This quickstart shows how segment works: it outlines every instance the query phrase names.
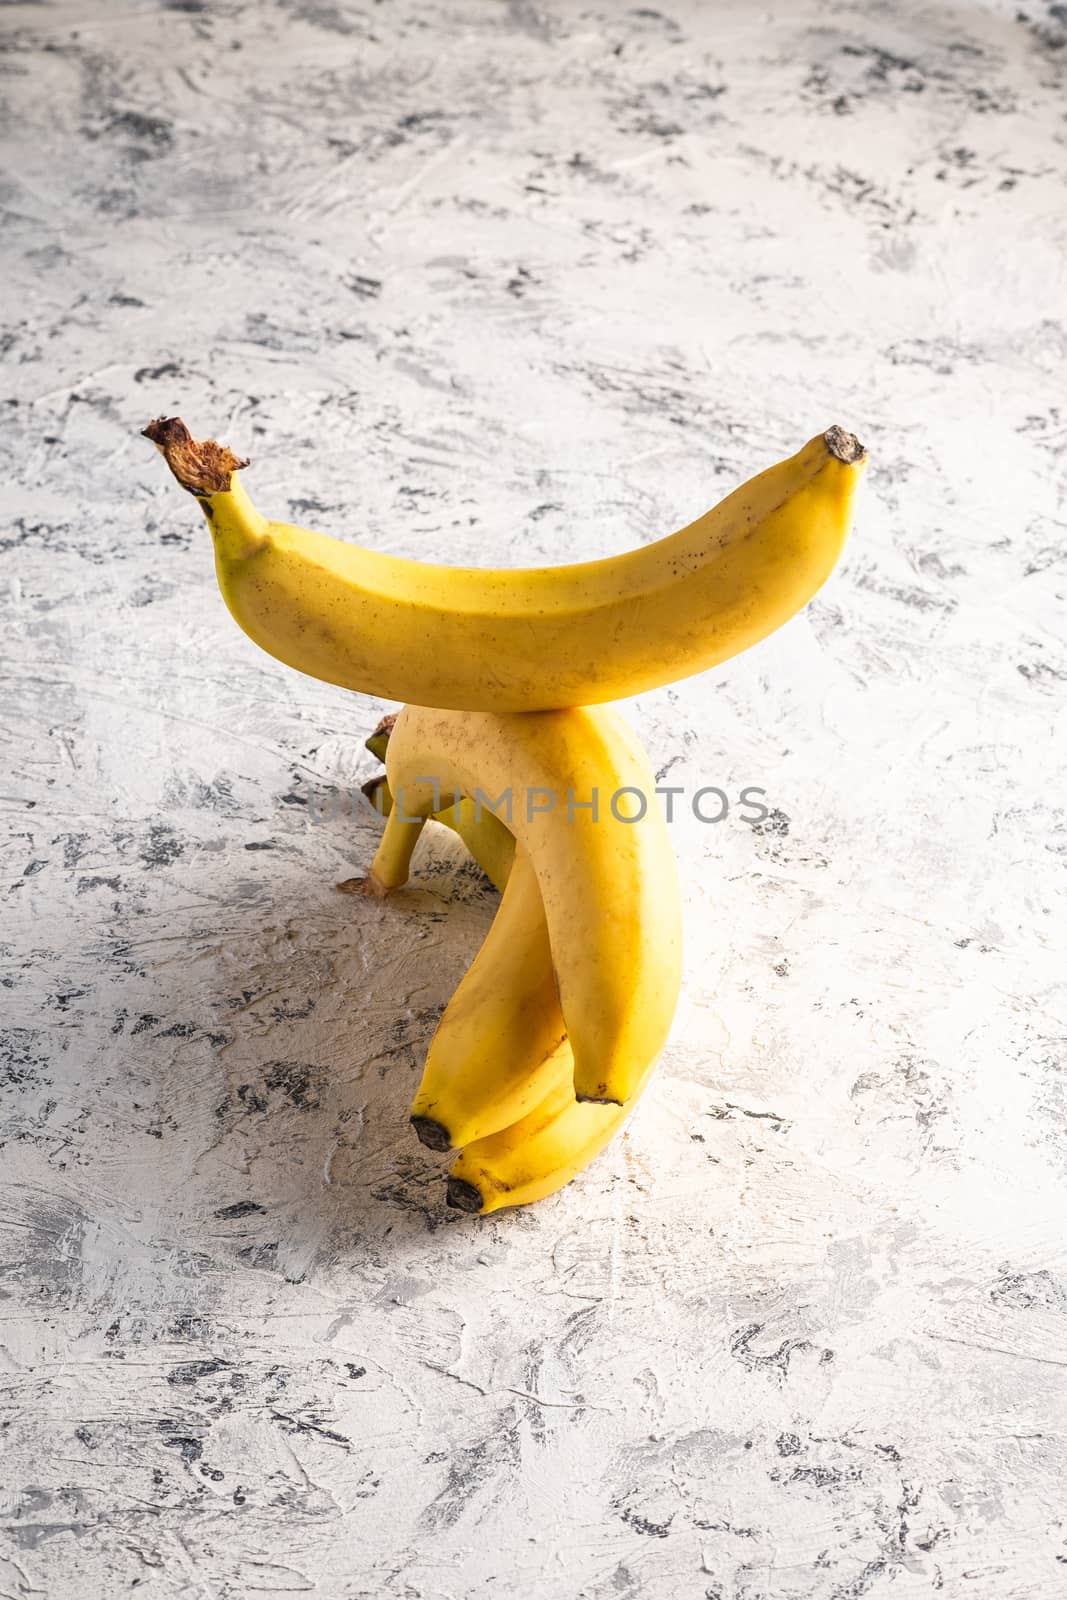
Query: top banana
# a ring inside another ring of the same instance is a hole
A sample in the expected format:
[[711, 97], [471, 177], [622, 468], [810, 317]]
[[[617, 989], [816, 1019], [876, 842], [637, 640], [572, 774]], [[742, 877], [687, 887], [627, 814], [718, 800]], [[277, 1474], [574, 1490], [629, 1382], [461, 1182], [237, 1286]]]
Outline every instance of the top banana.
[[849, 529], [853, 497], [866, 463], [866, 451], [856, 438], [836, 426], [737, 489], [710, 511], [669, 538], [607, 559], [556, 567], [502, 570], [451, 567], [403, 559], [264, 518], [253, 506], [237, 474], [247, 463], [212, 441], [196, 442], [178, 418], [156, 420], [144, 431], [165, 457], [179, 483], [197, 497], [212, 529], [219, 586], [236, 621], [267, 653], [317, 678], [382, 698], [445, 709], [521, 712], [577, 707], [625, 698], [713, 667], [771, 634], [812, 598], [838, 560]]

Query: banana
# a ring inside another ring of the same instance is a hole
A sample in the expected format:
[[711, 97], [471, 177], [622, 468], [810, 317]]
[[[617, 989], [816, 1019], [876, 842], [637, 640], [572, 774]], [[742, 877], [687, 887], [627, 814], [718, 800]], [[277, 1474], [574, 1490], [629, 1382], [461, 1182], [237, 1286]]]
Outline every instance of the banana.
[[[561, 1067], [556, 1053], [565, 1037], [544, 909], [532, 864], [524, 851], [519, 848], [499, 908], [482, 947], [445, 1010], [429, 1049], [421, 1082], [411, 1109], [411, 1123], [421, 1141], [434, 1150], [455, 1149], [507, 1127], [533, 1109], [559, 1080]], [[566, 1097], [574, 1099], [572, 1061], [566, 1061]]]
[[[529, 860], [520, 852], [489, 936], [445, 1012], [431, 1048], [411, 1119], [421, 1141], [437, 1151], [464, 1147], [449, 1176], [446, 1200], [451, 1207], [482, 1214], [543, 1199], [568, 1184], [605, 1146], [629, 1117], [633, 1101], [623, 1107], [577, 1103], [573, 1091], [573, 1054], [565, 1037], [554, 982], [544, 912]], [[384, 815], [393, 808], [385, 776], [370, 782]], [[476, 827], [498, 822], [491, 812], [484, 811]], [[643, 1090], [654, 1068], [654, 1061], [642, 1077], [637, 1094]], [[474, 833], [471, 853], [479, 859], [479, 834]], [[445, 822], [449, 811], [442, 811], [434, 819]], [[521, 1031], [524, 1011], [530, 1032]]]
[[617, 713], [604, 707], [524, 715], [460, 713], [408, 706], [399, 714], [385, 752], [389, 784], [394, 800], [364, 891], [382, 896], [406, 882], [412, 853], [425, 818], [440, 808], [442, 794], [453, 790], [480, 805], [504, 806], [511, 795], [509, 827], [532, 866], [543, 906], [563, 1017], [574, 1056], [574, 1092], [579, 1099], [624, 1104], [667, 1038], [680, 985], [680, 897], [676, 867], [646, 758], [633, 732]]
[[388, 714], [381, 719], [376, 727], [364, 742], [364, 747], [369, 751], [380, 761], [384, 763], [389, 736], [396, 719], [396, 714]]
[[765, 638], [808, 602], [833, 570], [849, 531], [854, 493], [867, 462], [865, 449], [837, 425], [738, 488], [710, 511], [668, 538], [606, 559], [564, 566], [513, 570], [462, 568], [406, 560], [262, 517], [251, 503], [238, 474], [247, 463], [213, 441], [196, 442], [179, 418], [160, 418], [143, 430], [165, 457], [179, 483], [197, 497], [212, 530], [219, 587], [236, 621], [268, 654], [316, 678], [390, 700], [437, 707], [510, 713], [574, 707], [621, 699], [711, 668]]
[[361, 792], [372, 806], [382, 818], [388, 817], [394, 807], [386, 775], [382, 773], [371, 778], [361, 786]]
[[[554, 1055], [565, 1036], [543, 907], [532, 866], [499, 819], [487, 809], [475, 818], [473, 802], [465, 799], [433, 816], [464, 836], [470, 852], [492, 879], [499, 870], [500, 834], [511, 844], [500, 907], [478, 954], [446, 1008], [430, 1045], [420, 1085], [411, 1108], [411, 1124], [422, 1143], [438, 1152], [454, 1149], [508, 1126], [538, 1104], [559, 1077], [560, 1066]], [[363, 788], [383, 816], [393, 809], [387, 780], [383, 775]], [[573, 1099], [572, 1066], [567, 1063], [567, 1092]]]
[[[485, 1214], [504, 1207], [531, 1203], [558, 1191], [591, 1162], [627, 1121], [633, 1102], [622, 1107], [576, 1102], [570, 1091], [571, 1053], [565, 1040], [554, 1057], [559, 1069], [559, 1078], [540, 1105], [513, 1125], [465, 1147], [452, 1165], [447, 1186], [447, 1204], [465, 1211]], [[655, 1060], [648, 1065], [634, 1087], [634, 1100], [643, 1092], [656, 1066]]]
[[[465, 798], [461, 799], [433, 814], [432, 819], [450, 828], [462, 841], [497, 890], [503, 893], [509, 878], [515, 853], [515, 838], [494, 813]], [[362, 786], [362, 792], [383, 818], [388, 818], [393, 810], [393, 800], [384, 774], [371, 779]], [[365, 879], [352, 879], [339, 886], [344, 892], [364, 892]]]

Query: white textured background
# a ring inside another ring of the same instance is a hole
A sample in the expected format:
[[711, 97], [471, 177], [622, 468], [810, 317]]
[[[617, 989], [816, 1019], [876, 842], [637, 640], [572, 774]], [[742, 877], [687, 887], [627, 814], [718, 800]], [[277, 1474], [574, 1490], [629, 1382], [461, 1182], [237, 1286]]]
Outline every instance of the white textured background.
[[[666, 3], [665, 9], [527, 0], [49, 2], [0, 8], [4, 506], [1, 551], [4, 868], [0, 1302], [0, 1596], [232, 1600], [260, 1594], [408, 1600], [854, 1600], [891, 1595], [993, 1600], [1067, 1596], [1067, 1311], [1063, 749], [1067, 468], [1067, 9], [1061, 4]], [[686, 994], [663, 1070], [623, 1141], [557, 1200], [480, 1224], [445, 1211], [439, 1163], [410, 1136], [405, 1113], [432, 1025], [492, 917], [493, 898], [440, 832], [422, 846], [416, 887], [385, 909], [336, 896], [331, 885], [367, 863], [375, 838], [344, 800], [373, 767], [360, 742], [382, 708], [278, 667], [236, 631], [215, 590], [206, 528], [136, 430], [172, 411], [256, 458], [248, 483], [263, 508], [415, 556], [521, 564], [615, 551], [669, 531], [832, 420], [860, 432], [874, 462], [845, 566], [806, 614], [750, 655], [631, 708], [669, 782], [767, 789], [772, 819], [675, 828], [688, 902]]]

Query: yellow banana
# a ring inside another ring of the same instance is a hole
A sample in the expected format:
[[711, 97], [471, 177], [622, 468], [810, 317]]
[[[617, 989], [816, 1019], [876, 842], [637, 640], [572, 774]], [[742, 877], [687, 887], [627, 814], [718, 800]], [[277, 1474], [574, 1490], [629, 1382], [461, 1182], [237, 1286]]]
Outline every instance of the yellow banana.
[[847, 537], [854, 494], [867, 454], [855, 438], [836, 425], [743, 485], [707, 513], [666, 539], [607, 559], [557, 567], [510, 570], [462, 568], [406, 560], [265, 518], [254, 508], [237, 473], [247, 463], [213, 441], [195, 442], [179, 418], [159, 419], [143, 430], [164, 455], [179, 482], [197, 497], [212, 529], [219, 587], [236, 621], [266, 652], [313, 677], [387, 699], [455, 709], [525, 712], [597, 704], [634, 695], [715, 666], [772, 633], [808, 602], [831, 573]]
[[680, 898], [676, 867], [645, 754], [632, 731], [618, 713], [603, 707], [524, 715], [448, 712], [408, 706], [399, 714], [386, 750], [389, 785], [395, 800], [366, 883], [367, 893], [385, 894], [406, 882], [412, 853], [424, 819], [440, 807], [442, 794], [454, 790], [477, 803], [501, 809], [511, 795], [509, 826], [533, 867], [545, 914], [563, 1016], [574, 1055], [574, 1089], [578, 1098], [624, 1104], [667, 1037], [680, 984]]
[[396, 719], [396, 714], [390, 714], [383, 717], [372, 732], [364, 742], [364, 747], [384, 763], [389, 736]]
[[[554, 1053], [565, 1039], [565, 1029], [557, 991], [545, 915], [536, 876], [528, 856], [519, 848], [497, 914], [481, 948], [445, 1010], [429, 1048], [421, 1083], [411, 1108], [411, 1122], [421, 1142], [438, 1151], [457, 1148], [507, 1127], [539, 1104], [560, 1077], [560, 1064]], [[568, 1059], [565, 1086], [568, 1098], [574, 1100], [572, 1063]]]
[[[411, 1108], [411, 1123], [420, 1141], [436, 1151], [452, 1150], [509, 1126], [538, 1104], [560, 1076], [561, 1067], [556, 1053], [565, 1035], [543, 906], [532, 865], [501, 821], [487, 808], [475, 815], [473, 801], [463, 799], [433, 816], [463, 836], [472, 855], [495, 882], [500, 876], [501, 855], [507, 855], [501, 904], [479, 952], [445, 1010], [430, 1045], [421, 1082]], [[371, 780], [363, 791], [384, 817], [394, 808], [386, 776]], [[395, 717], [381, 723], [365, 744], [384, 758]], [[572, 1066], [569, 1056], [566, 1065], [566, 1093], [573, 1100]], [[511, 850], [503, 851], [501, 835]]]
[[[514, 896], [519, 878], [513, 878], [481, 951], [443, 1016], [412, 1111], [417, 1134], [432, 1149], [464, 1147], [450, 1174], [447, 1197], [451, 1207], [481, 1213], [532, 1202], [556, 1192], [588, 1165], [627, 1120], [637, 1095], [646, 1087], [655, 1063], [646, 1071], [633, 1099], [624, 1107], [578, 1103], [573, 1094], [573, 1054], [566, 1039], [557, 1039], [545, 1057], [530, 1069], [536, 1051], [562, 1021], [554, 986], [544, 912], [528, 860], [517, 853], [515, 874], [527, 874], [521, 910]], [[537, 1047], [513, 1025], [519, 1018], [514, 996], [534, 993], [531, 971], [541, 975], [541, 1003], [532, 1020]], [[392, 808], [386, 778], [371, 781], [379, 790], [383, 815]], [[499, 1037], [500, 1047], [493, 1058], [485, 1048], [490, 1029]], [[447, 1052], [433, 1060], [442, 1030], [449, 1029]], [[475, 827], [498, 821], [486, 810]], [[478, 858], [479, 833], [473, 832], [472, 854]], [[429, 1084], [431, 1073], [441, 1075], [437, 1091]], [[458, 1000], [464, 1015], [453, 1014]]]
[[[493, 812], [477, 806], [469, 799], [462, 799], [434, 813], [431, 820], [441, 823], [457, 834], [497, 890], [503, 893], [509, 877], [515, 853], [515, 838]], [[393, 802], [384, 773], [362, 786], [362, 792], [383, 818], [388, 818], [393, 810]], [[357, 879], [340, 886], [347, 892], [364, 891], [365, 880]]]
[[624, 1107], [576, 1102], [570, 1091], [571, 1052], [565, 1040], [553, 1057], [560, 1076], [540, 1105], [512, 1126], [466, 1146], [453, 1164], [448, 1179], [447, 1195], [448, 1205], [470, 1212], [488, 1213], [503, 1207], [531, 1203], [558, 1191], [594, 1159], [628, 1119], [633, 1103], [646, 1086], [657, 1063], [651, 1061], [635, 1085], [633, 1100]]

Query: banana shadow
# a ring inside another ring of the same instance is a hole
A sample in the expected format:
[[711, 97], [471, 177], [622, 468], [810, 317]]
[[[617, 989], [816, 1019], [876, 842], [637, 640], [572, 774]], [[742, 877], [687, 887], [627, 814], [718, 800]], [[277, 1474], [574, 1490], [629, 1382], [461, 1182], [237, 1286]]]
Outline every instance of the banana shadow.
[[261, 1193], [271, 1221], [263, 1262], [291, 1277], [303, 1275], [312, 1265], [371, 1249], [377, 1255], [408, 1246], [415, 1236], [464, 1223], [446, 1205], [447, 1159], [422, 1146], [410, 1123], [410, 1109], [430, 1041], [445, 1006], [488, 930], [499, 897], [458, 845], [443, 837], [423, 854], [419, 876], [384, 903], [337, 894], [330, 888], [287, 919], [283, 938], [265, 941], [259, 978], [249, 999], [236, 1009], [217, 1057], [225, 1087], [214, 1112], [224, 1146], [239, 1145], [249, 1176], [250, 1198]]
[[[204, 1246], [192, 1218], [207, 1219], [211, 1253], [297, 1282], [354, 1258], [384, 1259], [442, 1227], [465, 1228], [476, 1249], [479, 1224], [446, 1207], [447, 1158], [418, 1143], [408, 1112], [437, 1020], [489, 928], [498, 903], [497, 893], [448, 830], [433, 825], [421, 846], [412, 882], [385, 902], [338, 893], [335, 884], [351, 873], [328, 836], [278, 844], [242, 878], [229, 873], [232, 852], [181, 871], [182, 910], [167, 919], [165, 938], [123, 948], [128, 968], [107, 1055], [135, 1104], [145, 1103], [135, 1085], [150, 1081], [146, 1150], [130, 1151], [128, 1199], [158, 1204], [159, 1190], [179, 1192], [186, 1246]], [[373, 826], [346, 841], [345, 857], [369, 864], [377, 837]], [[227, 873], [220, 886], [210, 881], [213, 867]]]

